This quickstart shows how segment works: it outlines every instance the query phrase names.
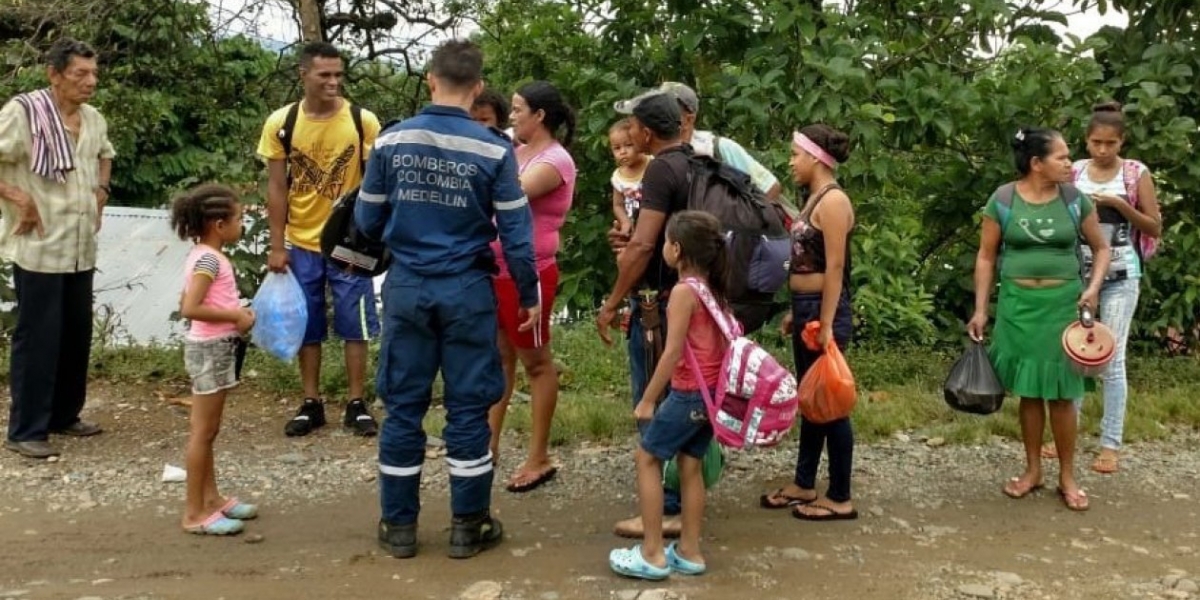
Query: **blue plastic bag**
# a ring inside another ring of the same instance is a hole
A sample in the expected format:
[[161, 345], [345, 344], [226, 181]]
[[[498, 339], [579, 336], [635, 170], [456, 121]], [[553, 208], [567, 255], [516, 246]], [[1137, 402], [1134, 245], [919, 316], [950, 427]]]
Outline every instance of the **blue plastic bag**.
[[307, 300], [299, 283], [291, 271], [281, 273], [269, 272], [265, 278], [251, 303], [256, 315], [256, 320], [251, 332], [252, 343], [283, 361], [289, 362], [297, 355], [302, 344], [307, 322]]

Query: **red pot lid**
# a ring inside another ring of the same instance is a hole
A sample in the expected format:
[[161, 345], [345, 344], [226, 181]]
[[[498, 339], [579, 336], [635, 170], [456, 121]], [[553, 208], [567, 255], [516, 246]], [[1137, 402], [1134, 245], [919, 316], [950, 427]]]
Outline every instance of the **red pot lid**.
[[1064, 350], [1069, 358], [1078, 363], [1086, 365], [1102, 365], [1111, 359], [1115, 350], [1115, 337], [1111, 329], [1096, 320], [1091, 327], [1085, 327], [1080, 321], [1076, 321], [1067, 327], [1062, 336], [1062, 342]]

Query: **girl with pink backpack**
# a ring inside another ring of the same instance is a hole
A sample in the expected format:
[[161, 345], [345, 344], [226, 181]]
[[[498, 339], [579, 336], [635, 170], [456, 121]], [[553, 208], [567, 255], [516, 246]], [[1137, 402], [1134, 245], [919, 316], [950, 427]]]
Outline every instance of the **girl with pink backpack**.
[[[710, 295], [726, 310], [727, 255], [719, 221], [709, 213], [683, 210], [671, 217], [666, 227], [663, 257], [667, 264], [679, 272], [680, 281], [670, 292], [667, 310], [667, 332], [663, 354], [634, 412], [642, 435], [636, 454], [639, 505], [645, 533], [641, 544], [611, 551], [609, 558], [610, 569], [622, 576], [660, 581], [673, 573], [696, 576], [707, 570], [699, 544], [706, 494], [701, 468], [702, 460], [714, 435], [703, 393], [714, 394], [729, 342], [697, 293], [697, 288]], [[662, 463], [677, 457], [682, 499], [682, 530], [680, 540], [664, 548], [661, 524], [663, 516]]]

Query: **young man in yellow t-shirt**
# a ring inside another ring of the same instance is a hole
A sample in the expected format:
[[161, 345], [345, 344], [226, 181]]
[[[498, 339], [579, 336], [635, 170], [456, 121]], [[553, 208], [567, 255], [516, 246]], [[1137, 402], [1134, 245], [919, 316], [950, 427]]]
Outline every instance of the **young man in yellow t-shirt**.
[[[304, 94], [294, 112], [291, 104], [273, 112], [265, 123], [257, 152], [268, 163], [268, 210], [270, 229], [269, 269], [278, 273], [290, 268], [304, 290], [308, 301], [308, 321], [299, 360], [304, 397], [303, 405], [285, 427], [287, 436], [302, 436], [325, 424], [324, 402], [320, 395], [321, 344], [327, 335], [325, 299], [327, 286], [332, 293], [335, 334], [343, 340], [349, 397], [343, 422], [356, 434], [373, 437], [379, 428], [363, 402], [369, 339], [380, 332], [371, 279], [343, 272], [326, 263], [320, 251], [320, 236], [337, 200], [360, 184], [364, 162], [381, 128], [376, 115], [353, 107], [340, 94], [345, 65], [336, 47], [322, 41], [307, 44], [301, 51], [299, 72]], [[289, 111], [294, 115], [294, 124], [288, 132]], [[355, 114], [361, 114], [361, 134], [356, 119]], [[290, 141], [290, 153], [284, 147]]]

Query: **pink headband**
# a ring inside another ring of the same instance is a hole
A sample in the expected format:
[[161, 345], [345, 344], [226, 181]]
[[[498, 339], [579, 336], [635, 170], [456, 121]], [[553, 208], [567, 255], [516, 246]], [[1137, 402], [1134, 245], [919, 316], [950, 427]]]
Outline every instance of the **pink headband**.
[[793, 135], [793, 143], [807, 152], [820, 162], [831, 169], [837, 169], [838, 161], [822, 148], [805, 135], [797, 131]]

